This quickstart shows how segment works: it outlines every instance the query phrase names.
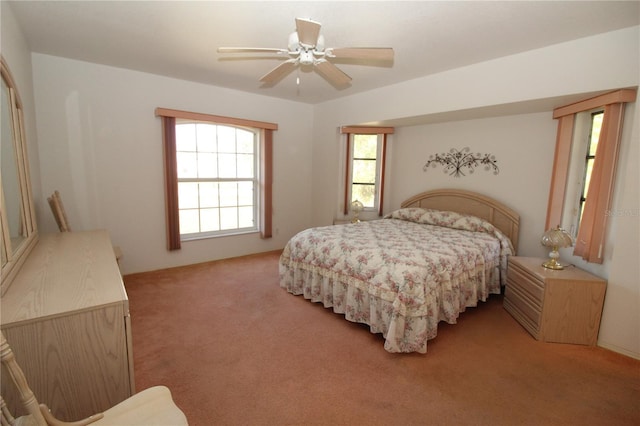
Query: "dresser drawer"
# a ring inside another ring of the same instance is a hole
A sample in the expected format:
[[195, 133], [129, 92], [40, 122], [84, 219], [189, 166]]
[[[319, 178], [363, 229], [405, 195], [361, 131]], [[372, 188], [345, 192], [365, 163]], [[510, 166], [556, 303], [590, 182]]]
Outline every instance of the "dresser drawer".
[[514, 287], [530, 301], [530, 303], [541, 309], [544, 297], [544, 284], [538, 280], [535, 276], [531, 274], [516, 263], [510, 262], [508, 266], [507, 277], [507, 287]]

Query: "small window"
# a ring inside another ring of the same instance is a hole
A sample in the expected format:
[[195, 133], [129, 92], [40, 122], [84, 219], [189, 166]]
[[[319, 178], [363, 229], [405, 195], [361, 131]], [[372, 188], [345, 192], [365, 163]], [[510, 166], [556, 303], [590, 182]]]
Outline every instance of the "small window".
[[365, 211], [376, 211], [380, 217], [383, 213], [385, 177], [385, 160], [387, 149], [387, 135], [394, 133], [394, 127], [389, 127], [342, 126], [341, 132], [346, 135], [346, 148], [344, 183], [343, 215], [349, 214], [352, 203], [357, 200], [362, 203]]
[[604, 111], [591, 112], [589, 126], [589, 136], [587, 139], [587, 144], [582, 183], [582, 189], [579, 201], [579, 215], [577, 220], [576, 229], [579, 227], [580, 220], [584, 211], [584, 207], [588, 193], [589, 185], [595, 161], [597, 148], [604, 115]]
[[259, 130], [187, 120], [176, 120], [176, 153], [178, 184], [178, 197], [180, 232], [181, 238], [185, 240], [213, 236], [258, 231], [258, 203], [259, 174], [258, 165]]
[[598, 145], [604, 114], [603, 108], [599, 108], [576, 114], [573, 132], [573, 148], [571, 154], [570, 164], [567, 174], [566, 194], [567, 202], [563, 210], [561, 226], [568, 231], [575, 240], [584, 211]]
[[[626, 104], [637, 100], [637, 89], [621, 89], [554, 109], [553, 118], [558, 120], [557, 138], [546, 223], [546, 229], [560, 225], [565, 229], [570, 229], [575, 236], [574, 255], [582, 257], [585, 261], [599, 264], [604, 262], [605, 237], [615, 181], [616, 164], [618, 159], [618, 148], [622, 138], [623, 122]], [[592, 171], [585, 174], [585, 167], [589, 159], [587, 144], [592, 144], [589, 136], [599, 132], [591, 130], [595, 127], [600, 129], [597, 139], [597, 152], [591, 163]], [[587, 195], [582, 183], [583, 177], [589, 179]], [[584, 198], [583, 204], [579, 206], [578, 199]], [[598, 111], [603, 113], [601, 118], [597, 116]], [[579, 216], [579, 228], [576, 224]]]
[[379, 206], [380, 180], [381, 171], [382, 135], [370, 134], [351, 134], [352, 141], [351, 160], [352, 167], [349, 169], [352, 171], [350, 179], [351, 184], [350, 191], [350, 202], [358, 200], [363, 204], [365, 210], [377, 210]]

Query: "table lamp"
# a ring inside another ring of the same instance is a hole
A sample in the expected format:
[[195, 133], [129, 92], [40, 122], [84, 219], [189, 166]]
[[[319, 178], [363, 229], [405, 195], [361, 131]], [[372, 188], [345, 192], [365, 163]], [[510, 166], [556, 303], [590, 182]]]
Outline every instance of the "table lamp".
[[558, 270], [564, 269], [564, 265], [560, 264], [557, 260], [559, 256], [558, 248], [570, 247], [573, 243], [572, 238], [568, 232], [558, 226], [545, 232], [542, 237], [541, 242], [543, 246], [549, 247], [553, 248], [549, 254], [549, 259], [542, 264], [542, 266], [549, 269]]
[[360, 222], [359, 216], [360, 212], [364, 209], [364, 207], [363, 203], [358, 200], [354, 200], [351, 204], [351, 210], [353, 211], [354, 215], [351, 221], [352, 223], [356, 223]]

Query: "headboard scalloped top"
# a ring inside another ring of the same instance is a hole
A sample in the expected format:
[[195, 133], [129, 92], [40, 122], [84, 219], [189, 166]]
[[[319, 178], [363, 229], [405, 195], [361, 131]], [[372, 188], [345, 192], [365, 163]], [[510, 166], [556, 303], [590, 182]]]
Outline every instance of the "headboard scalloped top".
[[427, 209], [432, 209], [452, 211], [475, 216], [487, 220], [503, 232], [511, 241], [517, 253], [518, 247], [519, 223], [520, 218], [518, 213], [503, 204], [489, 197], [469, 191], [456, 189], [439, 189], [420, 193], [410, 198], [401, 203], [401, 208], [415, 207], [419, 207]]

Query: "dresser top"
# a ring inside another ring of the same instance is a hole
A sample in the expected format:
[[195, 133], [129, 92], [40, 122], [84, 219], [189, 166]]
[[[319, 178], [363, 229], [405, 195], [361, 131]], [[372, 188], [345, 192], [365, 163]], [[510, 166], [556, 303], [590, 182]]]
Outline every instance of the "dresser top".
[[128, 303], [127, 296], [108, 233], [103, 230], [82, 232], [65, 232], [41, 235], [39, 241], [4, 295], [0, 300], [0, 316], [2, 327], [48, 317], [66, 315], [100, 306], [124, 302]]
[[[508, 259], [510, 263], [516, 263], [540, 278], [543, 279], [549, 278], [565, 280], [601, 281], [605, 282], [605, 280], [588, 272], [576, 267], [573, 265], [568, 265], [562, 270], [554, 270], [543, 267], [542, 263], [546, 261], [546, 258], [530, 257], [512, 256]], [[565, 264], [561, 261], [559, 262]]]

